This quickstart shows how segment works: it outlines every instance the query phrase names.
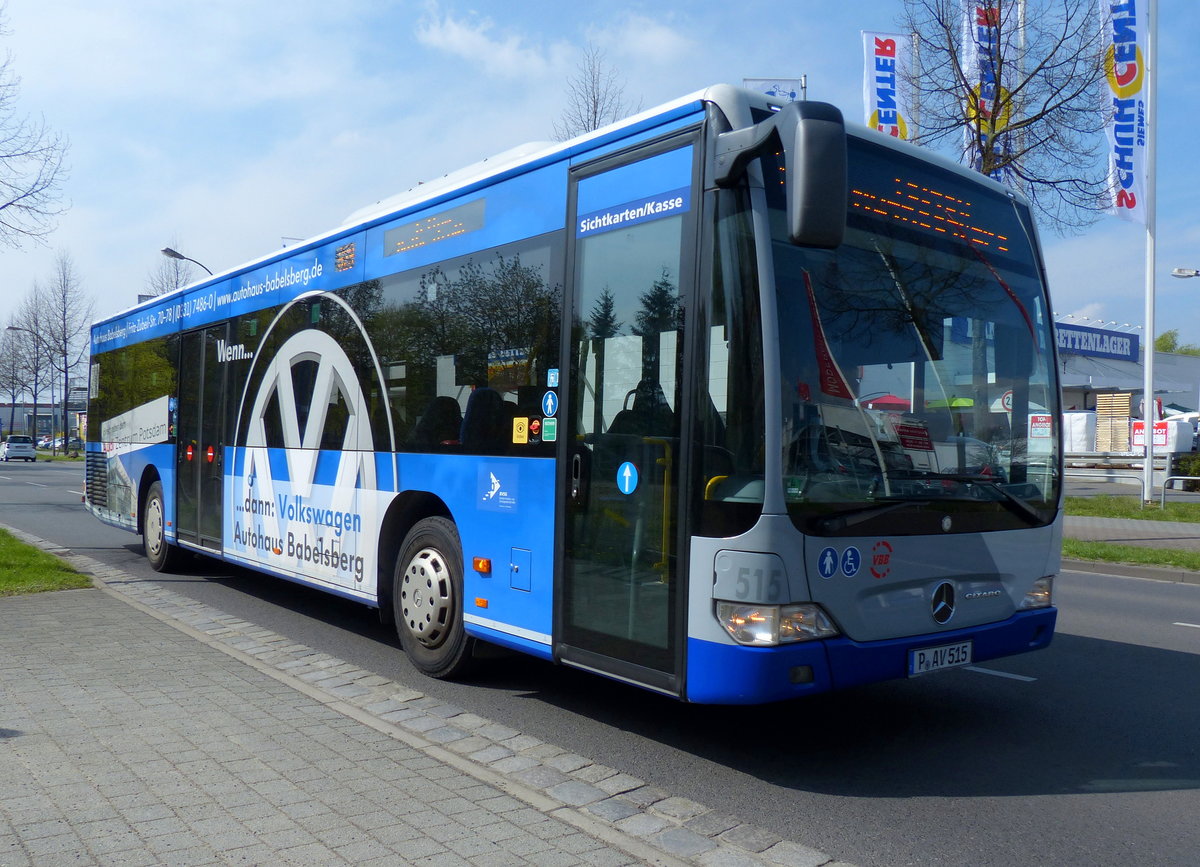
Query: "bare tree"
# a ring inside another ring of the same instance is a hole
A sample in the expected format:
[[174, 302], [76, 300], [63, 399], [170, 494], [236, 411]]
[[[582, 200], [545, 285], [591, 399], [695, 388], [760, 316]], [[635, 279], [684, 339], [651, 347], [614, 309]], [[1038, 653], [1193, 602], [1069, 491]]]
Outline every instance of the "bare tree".
[[[1095, 0], [992, 0], [969, 5], [960, 0], [905, 0], [900, 26], [916, 35], [919, 62], [913, 64], [912, 83], [920, 110], [918, 143], [945, 143], [960, 151], [963, 161], [1027, 194], [1041, 218], [1061, 234], [1078, 231], [1095, 221], [1107, 205], [1107, 173], [1102, 132], [1112, 109], [1106, 98], [1104, 58], [1099, 37], [1101, 21]], [[972, 53], [970, 42], [979, 24], [988, 26], [993, 38], [982, 51]], [[998, 84], [990, 93], [979, 85], [981, 80]], [[968, 26], [963, 19], [968, 11], [973, 16]]]
[[603, 51], [593, 44], [588, 42], [579, 65], [577, 74], [567, 81], [567, 105], [560, 119], [554, 126], [555, 137], [561, 141], [589, 132], [616, 121], [641, 109], [641, 103], [631, 106], [625, 99], [623, 80], [617, 71], [607, 64]]
[[42, 334], [55, 370], [62, 378], [62, 413], [61, 417], [65, 451], [71, 434], [69, 420], [70, 374], [83, 360], [88, 350], [87, 339], [94, 308], [93, 301], [84, 294], [71, 256], [64, 250], [56, 255], [52, 277], [41, 289], [44, 300], [43, 306], [47, 322], [45, 330]]
[[15, 349], [20, 359], [20, 369], [23, 385], [22, 390], [32, 398], [33, 427], [31, 433], [36, 440], [38, 432], [37, 412], [40, 396], [47, 382], [53, 375], [53, 367], [48, 345], [43, 335], [49, 323], [49, 317], [45, 309], [44, 295], [39, 284], [35, 282], [29, 293], [24, 298], [16, 315], [13, 330]]
[[[193, 264], [186, 260], [164, 256], [160, 258], [158, 266], [147, 275], [145, 295], [157, 296], [170, 293], [193, 282]], [[177, 238], [172, 238], [168, 248], [178, 250], [181, 245]]]
[[[4, 428], [5, 437], [14, 432], [16, 407], [18, 400], [24, 395], [24, 380], [21, 368], [21, 354], [19, 344], [19, 332], [6, 330], [0, 333], [0, 393], [6, 397], [11, 405], [6, 426], [0, 419], [0, 427]], [[10, 325], [14, 324], [10, 318]]]
[[[20, 113], [17, 107], [20, 79], [13, 71], [11, 54], [5, 53], [0, 58], [0, 243], [14, 249], [27, 239], [43, 240], [56, 226], [56, 219], [66, 209], [60, 200], [60, 185], [65, 176], [64, 158], [67, 148], [67, 139], [50, 129], [42, 119], [34, 119]], [[4, 20], [5, 5], [0, 4], [0, 37], [7, 35]]]

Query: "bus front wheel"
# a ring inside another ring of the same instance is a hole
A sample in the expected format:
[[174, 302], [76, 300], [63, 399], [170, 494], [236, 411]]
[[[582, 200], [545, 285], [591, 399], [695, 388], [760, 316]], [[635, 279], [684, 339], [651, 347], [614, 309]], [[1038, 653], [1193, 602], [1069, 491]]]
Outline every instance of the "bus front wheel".
[[395, 569], [392, 598], [396, 625], [402, 646], [415, 667], [428, 676], [444, 679], [462, 676], [471, 668], [474, 640], [466, 635], [463, 620], [463, 570], [460, 537], [453, 522], [442, 517], [431, 517], [418, 522], [405, 537]]
[[167, 542], [165, 533], [166, 521], [165, 517], [166, 513], [162, 485], [158, 480], [150, 485], [147, 496], [143, 516], [143, 537], [145, 553], [152, 568], [158, 572], [170, 571], [178, 560], [178, 550]]

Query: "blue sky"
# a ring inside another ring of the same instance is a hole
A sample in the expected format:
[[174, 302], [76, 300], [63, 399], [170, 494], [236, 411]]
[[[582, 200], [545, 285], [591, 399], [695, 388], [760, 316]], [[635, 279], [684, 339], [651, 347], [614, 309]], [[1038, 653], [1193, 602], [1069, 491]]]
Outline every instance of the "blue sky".
[[[901, 8], [899, 0], [760, 2], [534, 2], [363, 0], [273, 3], [244, 0], [163, 3], [150, 0], [8, 0], [6, 48], [22, 81], [19, 106], [70, 137], [70, 172], [63, 193], [72, 205], [47, 245], [0, 251], [0, 320], [7, 320], [35, 279], [49, 278], [56, 250], [68, 251], [100, 317], [132, 304], [169, 243], [217, 272], [336, 226], [360, 207], [521, 143], [550, 139], [564, 103], [564, 85], [590, 40], [626, 78], [626, 96], [648, 107], [717, 82], [740, 83], [744, 77], [808, 77], [808, 97], [835, 103], [853, 120], [861, 118], [861, 30], [892, 30]], [[1200, 30], [1200, 5], [1186, 0], [1160, 0], [1156, 332], [1178, 327], [1185, 342], [1200, 343], [1200, 281], [1170, 278], [1172, 267], [1200, 267], [1200, 167], [1193, 155], [1200, 140], [1200, 84], [1192, 41]], [[1078, 238], [1043, 234], [1055, 311], [1092, 323], [1143, 323], [1145, 230], [1106, 216]]]

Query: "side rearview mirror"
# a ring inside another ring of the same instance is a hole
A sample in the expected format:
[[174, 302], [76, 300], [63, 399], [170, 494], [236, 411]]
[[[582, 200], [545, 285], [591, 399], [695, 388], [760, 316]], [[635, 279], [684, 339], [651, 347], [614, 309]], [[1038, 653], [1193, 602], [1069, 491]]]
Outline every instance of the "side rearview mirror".
[[754, 126], [721, 134], [717, 139], [715, 180], [718, 186], [729, 187], [737, 183], [753, 160], [765, 154], [782, 150], [787, 175], [786, 198], [789, 240], [795, 245], [831, 248], [839, 246], [844, 238], [848, 192], [845, 124], [840, 110], [826, 102], [790, 102], [770, 118]]

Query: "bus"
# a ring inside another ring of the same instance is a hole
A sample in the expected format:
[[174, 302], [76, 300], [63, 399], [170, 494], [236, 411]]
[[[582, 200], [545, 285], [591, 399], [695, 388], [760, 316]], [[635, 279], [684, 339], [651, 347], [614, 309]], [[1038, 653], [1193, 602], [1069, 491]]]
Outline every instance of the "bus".
[[695, 703], [756, 704], [961, 667], [1047, 646], [1054, 632], [1053, 579], [1060, 566], [1062, 472], [1059, 389], [1044, 266], [1028, 202], [992, 180], [869, 129], [849, 127], [828, 103], [788, 102], [719, 84], [564, 143], [524, 146], [358, 211], [337, 229], [100, 320], [92, 329], [85, 502], [99, 520], [141, 534], [153, 569], [172, 570], [182, 555], [201, 554], [364, 603], [393, 625], [415, 668], [435, 678], [460, 677], [498, 645]]

